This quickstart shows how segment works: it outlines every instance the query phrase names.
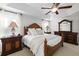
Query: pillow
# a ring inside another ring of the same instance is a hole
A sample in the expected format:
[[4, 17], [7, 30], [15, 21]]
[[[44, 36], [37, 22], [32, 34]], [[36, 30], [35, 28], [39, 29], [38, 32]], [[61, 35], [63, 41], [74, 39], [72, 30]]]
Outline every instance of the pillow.
[[35, 29], [33, 28], [29, 28], [28, 30], [31, 34], [32, 35], [38, 35]]
[[28, 31], [27, 34], [30, 35], [32, 34]]
[[43, 30], [40, 29], [42, 28], [37, 28], [36, 30], [38, 35], [43, 35]]

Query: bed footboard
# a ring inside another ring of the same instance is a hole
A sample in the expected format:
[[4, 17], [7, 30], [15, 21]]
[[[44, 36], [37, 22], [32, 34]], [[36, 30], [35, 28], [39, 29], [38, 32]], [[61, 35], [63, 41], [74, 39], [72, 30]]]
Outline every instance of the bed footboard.
[[57, 45], [53, 46], [51, 46], [47, 45], [47, 40], [45, 38], [44, 45], [44, 55], [47, 56], [51, 56], [61, 47], [63, 47], [63, 36], [62, 39]]

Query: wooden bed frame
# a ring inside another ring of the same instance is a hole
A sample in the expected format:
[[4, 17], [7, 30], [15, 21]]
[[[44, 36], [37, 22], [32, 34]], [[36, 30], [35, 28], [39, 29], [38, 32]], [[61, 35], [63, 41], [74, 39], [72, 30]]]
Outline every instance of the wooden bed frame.
[[[62, 39], [58, 44], [54, 46], [50, 46], [47, 44], [47, 40], [45, 38], [44, 45], [44, 55], [47, 56], [52, 56], [54, 53], [55, 52], [59, 49], [58, 48], [62, 47], [63, 45], [63, 40], [64, 38], [62, 33]], [[28, 28], [36, 28], [34, 29], [39, 28], [43, 29], [38, 25], [39, 24], [34, 23], [28, 26], [29, 27], [24, 27], [24, 35], [26, 35], [28, 30]]]

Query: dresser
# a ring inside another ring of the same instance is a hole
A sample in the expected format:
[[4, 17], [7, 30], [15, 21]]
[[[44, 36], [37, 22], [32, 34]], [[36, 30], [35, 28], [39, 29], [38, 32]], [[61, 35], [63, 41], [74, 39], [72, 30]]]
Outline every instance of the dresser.
[[17, 37], [13, 37], [1, 38], [2, 44], [2, 55], [7, 55], [17, 51], [22, 50], [22, 43], [21, 39], [22, 41], [22, 36], [15, 36]]
[[79, 34], [75, 32], [63, 31], [58, 31], [60, 32], [55, 31], [54, 34], [56, 35], [60, 35], [60, 37], [62, 33], [64, 37], [64, 42], [70, 43], [73, 44], [78, 45], [77, 40], [77, 34]]

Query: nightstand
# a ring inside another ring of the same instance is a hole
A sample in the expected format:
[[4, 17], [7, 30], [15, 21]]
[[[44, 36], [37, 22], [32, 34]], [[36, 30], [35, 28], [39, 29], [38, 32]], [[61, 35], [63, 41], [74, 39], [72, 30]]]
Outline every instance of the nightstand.
[[22, 36], [15, 36], [17, 37], [13, 37], [1, 38], [2, 42], [2, 55], [7, 55], [17, 51], [22, 50]]
[[46, 34], [51, 34], [51, 32], [43, 32]]

